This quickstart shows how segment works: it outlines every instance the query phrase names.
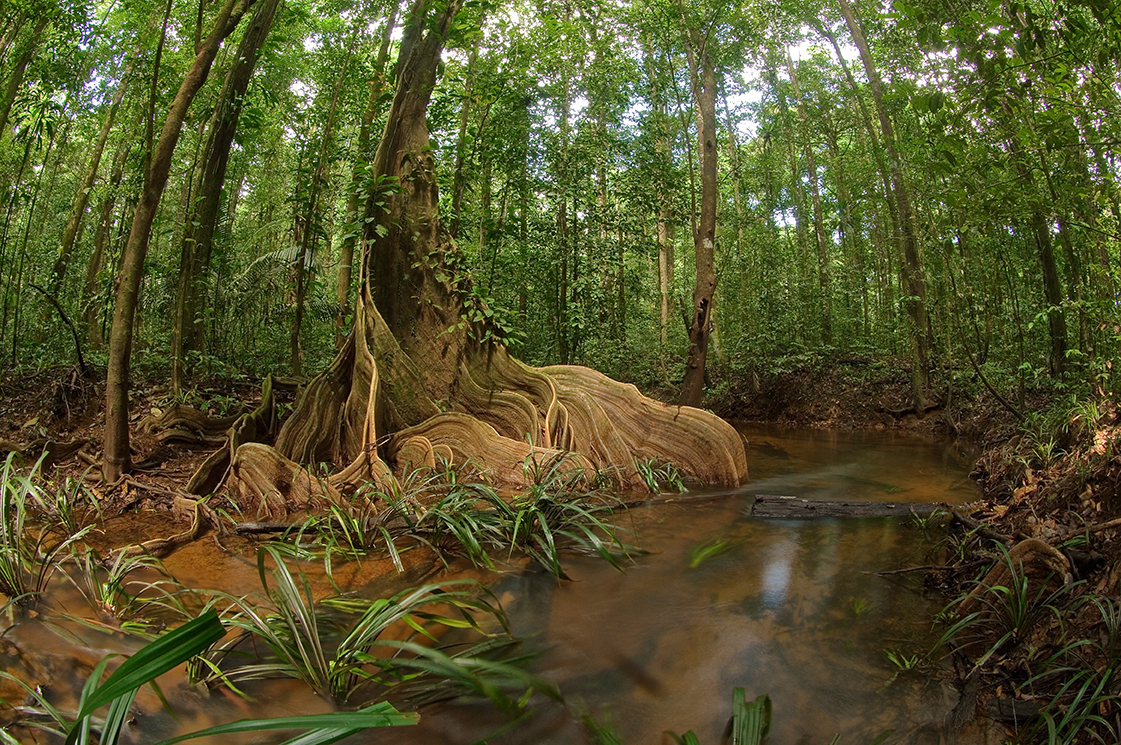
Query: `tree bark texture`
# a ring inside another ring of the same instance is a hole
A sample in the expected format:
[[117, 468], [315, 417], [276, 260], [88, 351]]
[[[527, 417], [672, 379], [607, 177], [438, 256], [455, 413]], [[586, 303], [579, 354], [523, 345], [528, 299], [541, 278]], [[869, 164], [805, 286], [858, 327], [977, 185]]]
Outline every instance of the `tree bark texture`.
[[702, 400], [708, 344], [712, 326], [711, 318], [716, 282], [714, 257], [716, 222], [717, 180], [716, 117], [715, 113], [716, 91], [715, 64], [707, 42], [698, 29], [688, 29], [685, 39], [691, 74], [697, 117], [702, 194], [700, 214], [694, 234], [696, 277], [689, 333], [689, 350], [679, 403], [683, 405], [699, 406]]
[[43, 34], [52, 19], [49, 15], [44, 14], [38, 20], [14, 65], [6, 86], [0, 99], [0, 138], [5, 133], [12, 106], [23, 83], [27, 67], [37, 50], [42, 38]]
[[399, 0], [391, 0], [388, 14], [384, 22], [380, 46], [374, 67], [374, 78], [371, 82], [366, 108], [363, 113], [358, 135], [358, 152], [347, 197], [346, 217], [348, 228], [340, 246], [340, 251], [336, 290], [336, 349], [341, 350], [346, 343], [348, 318], [350, 313], [350, 289], [352, 281], [355, 248], [358, 238], [364, 230], [360, 212], [360, 197], [364, 168], [372, 157], [370, 132], [380, 113], [382, 96], [385, 85], [385, 67], [388, 59], [389, 49], [399, 10]]
[[205, 82], [222, 41], [234, 30], [254, 0], [227, 0], [219, 12], [212, 30], [200, 47], [191, 67], [183, 79], [164, 122], [158, 142], [152, 151], [143, 190], [135, 210], [127, 244], [124, 249], [114, 309], [107, 368], [106, 419], [102, 473], [106, 482], [115, 482], [131, 468], [128, 423], [129, 366], [133, 341], [134, 323], [143, 269], [154, 219], [170, 173], [172, 158], [187, 112], [195, 96]]

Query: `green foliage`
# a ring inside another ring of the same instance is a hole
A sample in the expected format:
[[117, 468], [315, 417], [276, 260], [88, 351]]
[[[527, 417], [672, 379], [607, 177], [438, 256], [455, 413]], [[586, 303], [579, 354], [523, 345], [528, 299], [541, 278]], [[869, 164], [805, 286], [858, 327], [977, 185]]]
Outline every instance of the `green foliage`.
[[442, 554], [448, 551], [460, 552], [476, 565], [494, 568], [493, 555], [505, 553], [508, 559], [516, 552], [527, 556], [560, 578], [567, 578], [561, 563], [561, 552], [567, 548], [598, 555], [619, 569], [632, 549], [620, 540], [611, 518], [616, 505], [606, 497], [582, 494], [571, 489], [572, 480], [581, 477], [565, 468], [563, 460], [544, 466], [535, 473], [536, 481], [526, 492], [508, 501], [489, 487], [479, 484], [452, 484], [436, 501], [414, 513], [405, 499], [392, 504], [407, 525], [404, 534], [422, 541]]
[[853, 597], [850, 602], [850, 607], [855, 617], [861, 617], [872, 611], [874, 606], [865, 598], [861, 597]]
[[9, 453], [0, 467], [0, 592], [18, 605], [28, 607], [35, 605], [57, 567], [58, 561], [71, 545], [81, 540], [90, 527], [57, 537], [48, 522], [45, 526], [32, 523], [39, 515], [49, 520], [51, 514], [60, 515], [60, 524], [68, 528], [67, 520], [72, 514], [68, 497], [52, 504], [39, 484], [38, 473], [42, 460], [33, 466], [28, 474], [19, 473], [17, 467], [18, 453]]
[[[772, 704], [768, 695], [761, 695], [752, 701], [747, 701], [745, 688], [735, 688], [732, 696], [731, 739], [732, 745], [761, 745], [770, 731], [772, 716]], [[690, 731], [681, 736], [668, 732], [678, 745], [700, 745], [694, 732]]]
[[665, 463], [659, 465], [655, 459], [635, 459], [635, 466], [647, 487], [652, 493], [674, 492], [679, 493], [685, 492], [684, 475], [675, 467], [671, 464]]
[[[548, 685], [521, 670], [516, 663], [493, 660], [489, 655], [512, 644], [502, 611], [486, 590], [473, 581], [460, 580], [405, 590], [389, 598], [373, 600], [339, 599], [315, 603], [306, 575], [293, 576], [277, 548], [266, 546], [259, 552], [258, 571], [274, 611], [260, 611], [252, 601], [238, 601], [239, 611], [230, 622], [244, 634], [212, 652], [194, 668], [197, 676], [231, 682], [273, 677], [291, 677], [304, 681], [319, 694], [346, 703], [361, 692], [364, 697], [391, 689], [409, 693], [418, 700], [472, 693], [486, 698], [508, 715], [520, 714], [531, 691], [557, 696]], [[433, 645], [448, 630], [461, 630], [483, 635], [483, 641], [465, 644], [455, 651], [445, 651]], [[247, 643], [248, 636], [271, 651], [271, 656], [256, 662], [237, 664], [238, 650]], [[271, 588], [266, 573], [266, 558], [275, 564]], [[358, 617], [347, 622], [336, 617], [339, 610]], [[523, 690], [521, 698], [510, 698], [511, 687]]]
[[711, 559], [728, 552], [734, 546], [728, 541], [712, 538], [701, 542], [693, 547], [690, 552], [689, 568], [693, 569], [698, 567]]
[[[190, 617], [190, 613], [180, 598], [188, 592], [166, 572], [158, 558], [148, 555], [119, 551], [108, 561], [103, 560], [93, 548], [72, 546], [70, 560], [59, 565], [59, 569], [84, 598], [100, 623], [112, 622], [113, 626], [133, 634], [147, 636], [162, 625], [165, 615]], [[162, 577], [154, 581], [142, 581], [131, 577], [132, 573], [157, 574]], [[74, 616], [80, 622], [86, 622], [82, 618]]]
[[[67, 745], [84, 745], [95, 742], [99, 745], [111, 745], [123, 741], [122, 730], [135, 695], [143, 685], [155, 685], [156, 678], [201, 653], [221, 639], [226, 632], [215, 611], [211, 610], [154, 640], [127, 659], [102, 682], [103, 676], [111, 657], [104, 658], [97, 664], [83, 689], [76, 714], [71, 717], [52, 705], [43, 692], [6, 673], [0, 675], [22, 686], [51, 722], [33, 721], [33, 726], [65, 739]], [[158, 745], [168, 745], [192, 739], [248, 732], [302, 729], [307, 731], [304, 735], [285, 742], [292, 745], [298, 742], [307, 745], [333, 742], [371, 727], [394, 726], [416, 724], [416, 714], [402, 714], [387, 702], [380, 702], [355, 712], [338, 712], [322, 715], [246, 720], [213, 727], [161, 741]], [[109, 708], [104, 720], [95, 723], [93, 714], [107, 704]]]
[[916, 669], [919, 665], [923, 658], [917, 654], [909, 655], [897, 649], [885, 649], [884, 654], [895, 668], [900, 672], [908, 672]]
[[950, 605], [962, 603], [969, 598], [976, 599], [981, 608], [958, 619], [943, 635], [937, 647], [951, 640], [969, 640], [962, 647], [974, 658], [974, 668], [983, 667], [994, 655], [1025, 644], [1029, 641], [1029, 633], [1045, 620], [1061, 618], [1061, 610], [1074, 596], [1077, 583], [1064, 584], [1050, 591], [1047, 582], [1033, 582], [1024, 571], [1023, 564], [1013, 559], [1005, 546], [997, 541], [999, 560], [1008, 573], [1008, 582], [990, 587], [981, 582], [977, 583], [978, 593], [961, 597]]

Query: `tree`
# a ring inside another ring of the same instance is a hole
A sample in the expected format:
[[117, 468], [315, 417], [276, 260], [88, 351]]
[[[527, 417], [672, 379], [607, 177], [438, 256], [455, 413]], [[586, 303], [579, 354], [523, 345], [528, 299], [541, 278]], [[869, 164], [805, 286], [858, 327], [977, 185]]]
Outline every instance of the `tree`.
[[115, 482], [131, 468], [128, 421], [129, 368], [140, 285], [153, 222], [170, 173], [172, 158], [187, 112], [196, 94], [205, 82], [222, 41], [233, 31], [254, 0], [225, 0], [208, 35], [198, 48], [194, 62], [183, 79], [164, 121], [159, 139], [146, 166], [144, 187], [135, 211], [120, 270], [111, 331], [106, 386], [106, 418], [102, 474], [106, 482]]
[[897, 146], [893, 124], [885, 106], [881, 80], [862, 29], [847, 0], [837, 0], [842, 14], [861, 56], [878, 116], [883, 144], [890, 164], [892, 194], [899, 217], [900, 238], [903, 256], [902, 272], [908, 295], [906, 305], [911, 324], [912, 364], [912, 402], [916, 415], [921, 416], [925, 411], [925, 393], [928, 383], [930, 324], [926, 304], [926, 281], [921, 252], [918, 242], [911, 199], [904, 176], [903, 163]]
[[225, 182], [231, 147], [233, 143], [247, 90], [256, 67], [258, 55], [270, 32], [280, 0], [264, 0], [256, 9], [238, 46], [234, 63], [227, 72], [200, 160], [202, 164], [192, 204], [188, 208], [184, 224], [171, 346], [173, 391], [179, 391], [183, 381], [185, 352], [202, 350], [203, 325], [197, 319], [200, 303], [202, 277], [209, 265], [218, 224], [222, 190]]
[[[701, 410], [661, 405], [593, 371], [577, 367], [529, 368], [505, 353], [503, 330], [493, 322], [493, 311], [472, 293], [472, 279], [462, 268], [462, 256], [439, 219], [437, 186], [426, 115], [442, 50], [454, 26], [461, 9], [459, 1], [414, 0], [401, 41], [395, 95], [372, 167], [376, 187], [367, 200], [367, 232], [354, 327], [348, 341], [330, 366], [308, 384], [294, 412], [281, 428], [274, 450], [251, 444], [240, 445], [230, 466], [231, 489], [251, 507], [265, 505], [279, 480], [290, 485], [300, 464], [327, 460], [346, 467], [325, 484], [308, 488], [326, 491], [356, 487], [360, 482], [392, 480], [386, 461], [399, 469], [432, 462], [438, 452], [460, 467], [472, 462], [495, 481], [521, 483], [530, 477], [527, 464], [551, 462], [564, 451], [576, 451], [569, 467], [590, 474], [591, 467], [605, 470], [630, 489], [642, 486], [634, 458], [652, 458], [673, 463], [707, 483], [738, 484], [747, 474], [741, 439], [727, 424]], [[289, 497], [298, 500], [309, 496], [306, 489]], [[380, 452], [376, 446], [383, 435], [388, 435]]]
[[694, 240], [696, 275], [690, 324], [688, 358], [679, 401], [682, 405], [700, 406], [703, 391], [708, 343], [712, 328], [713, 303], [716, 286], [714, 259], [716, 236], [717, 160], [715, 103], [717, 94], [715, 55], [712, 49], [714, 20], [709, 20], [707, 33], [702, 31], [701, 25], [685, 18], [685, 7], [681, 5], [684, 43], [689, 67], [690, 81], [696, 112], [698, 149], [700, 161], [702, 196], [699, 218], [694, 228]]

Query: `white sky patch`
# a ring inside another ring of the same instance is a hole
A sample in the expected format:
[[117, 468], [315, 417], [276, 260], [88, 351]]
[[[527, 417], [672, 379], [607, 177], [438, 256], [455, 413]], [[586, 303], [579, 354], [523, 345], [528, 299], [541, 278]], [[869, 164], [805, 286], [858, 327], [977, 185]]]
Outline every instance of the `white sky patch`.
[[[831, 60], [835, 58], [835, 52], [827, 40], [819, 36], [817, 32], [804, 25], [799, 31], [803, 38], [796, 44], [788, 46], [787, 49], [792, 59], [796, 62], [812, 58], [814, 50], [819, 50], [825, 52]], [[859, 59], [859, 50], [853, 45], [838, 37], [838, 43], [842, 55], [847, 63]]]
[[297, 97], [300, 108], [308, 108], [313, 102], [315, 93], [315, 89], [304, 81], [298, 79], [293, 81], [290, 87], [290, 91]]
[[587, 108], [590, 102], [585, 96], [577, 96], [571, 101], [570, 108], [570, 117], [573, 121], [579, 119], [581, 115]]

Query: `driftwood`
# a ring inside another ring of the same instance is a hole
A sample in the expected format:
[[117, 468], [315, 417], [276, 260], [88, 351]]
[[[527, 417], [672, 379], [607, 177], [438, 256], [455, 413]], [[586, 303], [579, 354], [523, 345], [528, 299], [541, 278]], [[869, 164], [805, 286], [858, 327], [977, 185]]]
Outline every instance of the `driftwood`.
[[748, 512], [752, 517], [790, 519], [823, 518], [870, 518], [919, 516], [926, 517], [937, 511], [947, 509], [946, 505], [937, 503], [879, 502], [849, 501], [824, 501], [810, 500], [787, 496], [757, 495]]

